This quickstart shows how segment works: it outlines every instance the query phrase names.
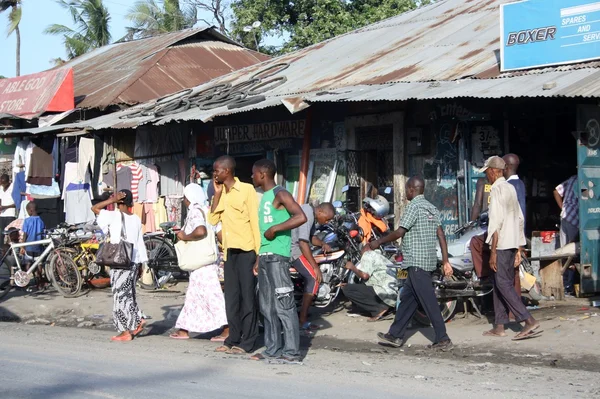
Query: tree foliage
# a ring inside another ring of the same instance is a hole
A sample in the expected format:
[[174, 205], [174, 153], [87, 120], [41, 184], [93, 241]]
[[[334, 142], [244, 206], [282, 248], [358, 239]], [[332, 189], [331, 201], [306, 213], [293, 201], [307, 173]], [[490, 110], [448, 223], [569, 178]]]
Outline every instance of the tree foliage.
[[69, 12], [75, 28], [71, 28], [67, 26], [59, 24], [52, 24], [45, 29], [44, 33], [54, 35], [59, 35], [63, 36], [65, 48], [67, 52], [68, 60], [86, 53], [93, 49], [109, 44], [111, 41], [111, 35], [109, 30], [110, 16], [107, 9], [104, 5], [102, 0], [55, 0], [58, 4]]
[[217, 27], [220, 32], [225, 35], [229, 34], [227, 27], [227, 11], [229, 7], [229, 2], [226, 0], [185, 0], [186, 3], [202, 11], [209, 13], [212, 17], [212, 21], [200, 19], [208, 25], [216, 24]]
[[14, 31], [16, 38], [16, 76], [20, 76], [20, 46], [21, 48], [20, 31], [19, 27], [22, 17], [22, 0], [0, 0], [0, 12], [4, 12], [10, 9], [8, 17], [8, 22], [7, 37], [11, 35]]
[[405, 0], [297, 0], [292, 2], [288, 0], [234, 0], [232, 7], [234, 16], [232, 24], [232, 33], [239, 40], [249, 47], [254, 47], [253, 32], [244, 32], [244, 27], [250, 25], [255, 21], [261, 21], [261, 32], [256, 32], [259, 39], [266, 35], [271, 36], [278, 36], [285, 39], [283, 47], [275, 52], [290, 52], [320, 42], [361, 27], [399, 14], [413, 9], [431, 1]]
[[197, 21], [197, 10], [195, 6], [190, 5], [182, 8], [178, 0], [165, 0], [161, 2], [154, 0], [140, 0], [135, 3], [126, 16], [134, 25], [127, 28], [128, 34], [125, 39], [143, 38], [176, 31], [193, 27]]

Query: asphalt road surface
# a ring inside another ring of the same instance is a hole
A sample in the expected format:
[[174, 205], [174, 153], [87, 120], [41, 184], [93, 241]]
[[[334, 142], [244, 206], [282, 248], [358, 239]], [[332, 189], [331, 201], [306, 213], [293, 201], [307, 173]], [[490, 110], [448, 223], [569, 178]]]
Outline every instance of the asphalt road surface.
[[0, 323], [0, 398], [128, 398], [308, 398], [455, 398], [484, 397], [488, 398], [557, 397], [590, 397], [599, 393], [596, 373], [480, 363], [476, 364], [404, 356], [399, 352], [384, 355], [380, 353], [347, 353], [321, 349], [310, 350], [303, 365], [277, 365], [251, 361], [246, 357], [214, 353], [215, 344], [202, 340], [174, 341], [162, 335], [142, 337], [128, 343], [114, 343], [109, 341], [111, 333], [97, 330], [43, 326], [34, 326], [12, 323]]

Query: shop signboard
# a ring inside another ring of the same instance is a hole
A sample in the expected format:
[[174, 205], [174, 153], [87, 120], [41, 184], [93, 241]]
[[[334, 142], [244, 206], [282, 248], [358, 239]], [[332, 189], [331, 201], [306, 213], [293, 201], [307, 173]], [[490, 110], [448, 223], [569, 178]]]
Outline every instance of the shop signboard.
[[528, 0], [500, 5], [500, 29], [501, 45], [500, 49], [501, 65], [501, 71], [507, 71], [534, 68], [555, 65], [577, 63], [600, 58], [600, 2], [592, 0]]
[[214, 141], [216, 145], [224, 144], [247, 143], [253, 143], [263, 141], [268, 141], [286, 139], [296, 139], [304, 137], [305, 125], [305, 120], [289, 120], [287, 121], [267, 122], [263, 123], [239, 125], [221, 126], [215, 127], [214, 136]]
[[74, 108], [74, 92], [73, 73], [72, 69], [59, 68], [54, 70], [7, 79], [0, 79], [0, 114], [8, 114], [30, 119], [38, 116], [46, 112], [61, 112], [68, 111]]

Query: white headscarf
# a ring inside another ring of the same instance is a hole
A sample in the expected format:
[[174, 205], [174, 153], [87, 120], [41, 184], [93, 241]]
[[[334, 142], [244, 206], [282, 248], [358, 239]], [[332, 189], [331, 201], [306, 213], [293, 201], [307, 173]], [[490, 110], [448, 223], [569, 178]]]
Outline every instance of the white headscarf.
[[190, 203], [190, 205], [199, 205], [203, 207], [208, 206], [207, 196], [204, 190], [199, 184], [191, 183], [184, 188], [184, 195]]

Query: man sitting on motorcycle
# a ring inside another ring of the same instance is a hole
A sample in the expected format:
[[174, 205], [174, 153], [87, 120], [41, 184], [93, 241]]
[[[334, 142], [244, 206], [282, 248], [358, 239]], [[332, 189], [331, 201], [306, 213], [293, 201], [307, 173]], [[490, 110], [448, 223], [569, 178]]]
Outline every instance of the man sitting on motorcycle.
[[348, 261], [345, 267], [355, 273], [365, 283], [357, 284], [349, 284], [342, 287], [345, 296], [348, 299], [361, 310], [368, 312], [371, 316], [367, 321], [372, 322], [384, 319], [396, 305], [398, 290], [397, 285], [396, 270], [386, 267], [391, 263], [389, 259], [375, 251], [370, 251], [363, 254], [359, 267]]
[[314, 259], [310, 245], [321, 247], [324, 253], [330, 252], [332, 248], [314, 235], [315, 229], [315, 221], [321, 225], [326, 224], [335, 216], [335, 209], [332, 204], [328, 202], [323, 202], [315, 208], [308, 204], [301, 205], [301, 207], [308, 220], [304, 224], [292, 230], [292, 236], [291, 253], [292, 265], [302, 277], [304, 281], [304, 292], [301, 310], [299, 317], [300, 327], [302, 331], [308, 332], [313, 329], [311, 323], [307, 321], [309, 308], [313, 301], [318, 291], [322, 276], [319, 266]]
[[363, 201], [363, 207], [360, 211], [361, 215], [358, 220], [358, 224], [361, 228], [363, 232], [363, 244], [367, 244], [370, 241], [379, 237], [372, 238], [374, 229], [377, 229], [379, 234], [387, 233], [389, 229], [387, 223], [383, 218], [389, 214], [389, 202], [382, 196], [379, 195], [375, 198], [366, 197]]

